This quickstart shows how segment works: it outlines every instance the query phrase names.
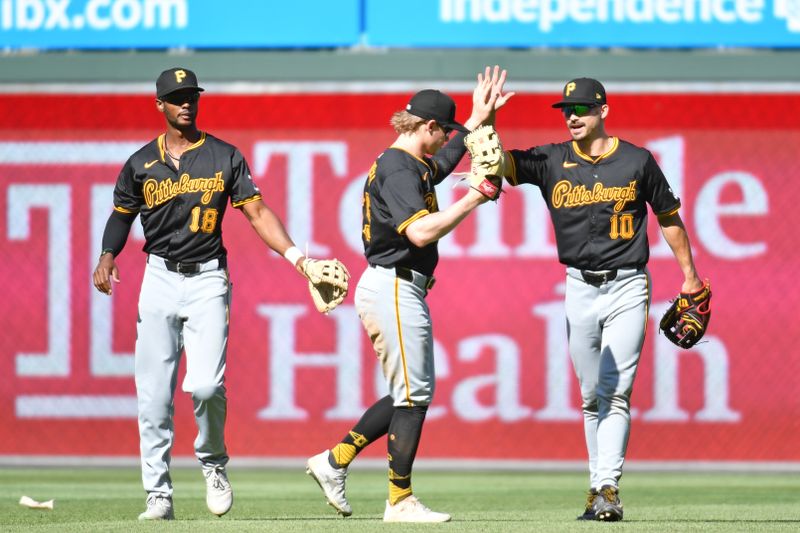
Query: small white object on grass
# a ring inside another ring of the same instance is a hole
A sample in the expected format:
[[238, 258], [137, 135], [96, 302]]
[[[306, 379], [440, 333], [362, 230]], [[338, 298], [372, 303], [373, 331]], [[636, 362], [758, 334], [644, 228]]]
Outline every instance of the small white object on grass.
[[40, 502], [33, 499], [27, 496], [23, 495], [20, 499], [19, 504], [26, 507], [33, 509], [40, 509], [53, 510], [54, 506], [54, 500], [49, 500], [44, 502]]

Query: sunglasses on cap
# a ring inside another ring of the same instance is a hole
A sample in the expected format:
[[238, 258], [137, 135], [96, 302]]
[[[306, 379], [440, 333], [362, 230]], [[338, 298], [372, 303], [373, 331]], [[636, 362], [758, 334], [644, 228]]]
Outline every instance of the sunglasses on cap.
[[579, 117], [582, 117], [589, 114], [590, 110], [598, 106], [595, 104], [590, 104], [586, 105], [580, 104], [571, 105], [565, 106], [561, 108], [562, 112], [567, 119], [571, 117], [573, 114]]

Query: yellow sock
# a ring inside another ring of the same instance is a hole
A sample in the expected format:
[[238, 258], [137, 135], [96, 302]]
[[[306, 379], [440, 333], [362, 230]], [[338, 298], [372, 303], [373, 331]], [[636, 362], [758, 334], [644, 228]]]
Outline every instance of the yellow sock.
[[360, 450], [364, 448], [369, 442], [365, 436], [351, 430], [349, 433], [349, 437], [354, 441], [351, 443], [341, 442], [331, 449], [334, 460], [340, 467], [347, 467], [354, 459]]
[[[411, 495], [412, 491], [410, 481], [410, 476], [398, 476], [391, 468], [389, 471], [389, 501], [391, 505], [395, 505], [395, 504]], [[398, 485], [407, 485], [405, 488]]]
[[340, 467], [347, 467], [354, 459], [357, 453], [357, 449], [354, 445], [345, 443], [339, 443], [333, 448], [331, 450], [334, 460]]
[[412, 494], [412, 490], [411, 487], [404, 489], [397, 486], [390, 482], [389, 485], [389, 500], [391, 505], [394, 505]]

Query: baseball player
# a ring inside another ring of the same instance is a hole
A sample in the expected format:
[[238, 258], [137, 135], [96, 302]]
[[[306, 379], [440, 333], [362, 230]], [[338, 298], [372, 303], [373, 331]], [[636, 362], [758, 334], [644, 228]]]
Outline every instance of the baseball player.
[[570, 80], [564, 87], [562, 100], [552, 105], [562, 112], [572, 141], [506, 152], [505, 174], [512, 185], [531, 184], [540, 188], [553, 222], [560, 262], [566, 265], [566, 290], [565, 301], [569, 351], [581, 390], [585, 435], [589, 458], [590, 488], [585, 511], [578, 519], [616, 521], [624, 517], [618, 489], [630, 431], [630, 397], [644, 339], [651, 295], [651, 282], [648, 270], [647, 203], [656, 214], [663, 236], [671, 249], [684, 276], [681, 292], [692, 293], [704, 287], [694, 265], [688, 236], [678, 212], [680, 205], [651, 152], [606, 133], [605, 121], [609, 113], [605, 89], [599, 81], [587, 77]]
[[[427, 409], [433, 397], [435, 385], [432, 324], [425, 297], [434, 285], [434, 270], [438, 261], [437, 242], [487, 198], [474, 187], [449, 207], [440, 212], [434, 187], [450, 174], [465, 153], [464, 138], [466, 132], [493, 118], [495, 110], [501, 107], [513, 93], [501, 94], [506, 72], [487, 68], [484, 75], [479, 74], [473, 97], [472, 114], [464, 126], [455, 121], [456, 105], [450, 97], [437, 90], [423, 90], [414, 95], [404, 110], [395, 113], [390, 121], [398, 135], [393, 145], [383, 152], [371, 167], [364, 187], [362, 240], [369, 265], [362, 274], [355, 295], [356, 308], [382, 367], [390, 393], [369, 408], [341, 442], [308, 460], [307, 471], [319, 484], [328, 503], [345, 517], [353, 513], [344, 493], [347, 468], [361, 450], [388, 432], [389, 494], [383, 518], [384, 522], [446, 522], [451, 515], [430, 510], [412, 494], [411, 473]], [[447, 142], [451, 131], [458, 132]]]
[[166, 131], [128, 158], [119, 175], [114, 192], [114, 209], [105, 227], [100, 258], [93, 275], [94, 286], [103, 293], [112, 294], [112, 281], [120, 281], [115, 259], [125, 245], [132, 222], [140, 214], [144, 230], [147, 261], [138, 304], [137, 337], [135, 347], [135, 368], [143, 486], [147, 493], [146, 510], [138, 516], [140, 520], [174, 519], [172, 500], [173, 489], [169, 469], [173, 439], [173, 403], [180, 354], [185, 348], [187, 363], [182, 389], [192, 395], [198, 432], [193, 446], [206, 480], [208, 509], [215, 515], [224, 515], [232, 506], [232, 489], [226, 474], [227, 453], [224, 438], [226, 411], [225, 369], [231, 295], [226, 252], [221, 239], [221, 226], [227, 203], [242, 211], [266, 246], [286, 257], [303, 274], [309, 262], [293, 243], [277, 216], [265, 205], [244, 158], [237, 148], [200, 130], [195, 126], [201, 89], [194, 73], [186, 68], [172, 68], [161, 73], [156, 82], [156, 107], [166, 120]]

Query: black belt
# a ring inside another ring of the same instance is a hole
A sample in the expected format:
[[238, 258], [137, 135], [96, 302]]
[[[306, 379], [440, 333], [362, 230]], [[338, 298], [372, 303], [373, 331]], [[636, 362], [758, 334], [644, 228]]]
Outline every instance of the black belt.
[[[390, 270], [394, 270], [396, 276], [401, 279], [414, 283], [414, 277], [415, 271], [409, 268], [401, 266], [387, 266], [372, 264], [369, 266], [379, 266]], [[429, 290], [434, 286], [436, 279], [432, 276], [426, 276], [418, 272], [416, 272], [418, 276], [422, 276], [425, 278], [424, 289]]]
[[[399, 266], [395, 266], [394, 269], [397, 277], [413, 283], [414, 281], [414, 272], [410, 269], [406, 267]], [[432, 276], [424, 276], [425, 278], [425, 289], [430, 290], [434, 286], [435, 282], [435, 278]], [[417, 273], [421, 275], [423, 274]]]
[[614, 269], [612, 270], [601, 271], [593, 272], [595, 271], [581, 270], [580, 272], [584, 281], [589, 284], [595, 286], [599, 286], [613, 280], [617, 277], [618, 269]]
[[[184, 274], [195, 274], [201, 272], [201, 266], [206, 262], [196, 262], [192, 263], [184, 262], [175, 262], [164, 259], [164, 263], [167, 269], [172, 272]], [[218, 263], [217, 269], [225, 269], [227, 265], [226, 255], [217, 259]]]

